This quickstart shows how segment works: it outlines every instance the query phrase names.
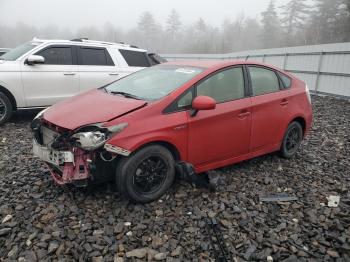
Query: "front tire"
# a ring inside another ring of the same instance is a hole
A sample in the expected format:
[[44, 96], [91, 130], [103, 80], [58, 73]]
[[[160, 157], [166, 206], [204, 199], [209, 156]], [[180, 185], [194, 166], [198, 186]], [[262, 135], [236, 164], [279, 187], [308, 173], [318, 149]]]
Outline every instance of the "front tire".
[[281, 156], [287, 159], [289, 159], [293, 157], [296, 153], [299, 148], [301, 143], [303, 139], [303, 129], [300, 123], [295, 121], [291, 123], [290, 123], [284, 136], [282, 143], [280, 152]]
[[10, 119], [13, 113], [13, 107], [9, 98], [2, 92], [0, 92], [0, 125], [1, 125], [6, 122]]
[[116, 181], [119, 192], [125, 197], [133, 202], [144, 203], [151, 202], [161, 197], [170, 187], [173, 184], [175, 176], [175, 162], [171, 153], [165, 148], [159, 145], [151, 145], [145, 147], [128, 157], [121, 159], [117, 166], [116, 175]]

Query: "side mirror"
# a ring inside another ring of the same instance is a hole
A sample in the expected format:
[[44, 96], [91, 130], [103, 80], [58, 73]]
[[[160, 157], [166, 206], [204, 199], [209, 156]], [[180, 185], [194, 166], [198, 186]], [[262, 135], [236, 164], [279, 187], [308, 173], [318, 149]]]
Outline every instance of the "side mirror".
[[45, 63], [45, 58], [43, 56], [35, 55], [31, 55], [26, 59], [26, 63], [29, 65], [41, 64]]
[[191, 116], [195, 116], [200, 110], [212, 110], [216, 108], [216, 102], [213, 98], [206, 96], [199, 96], [195, 98], [192, 103], [192, 107], [193, 111], [192, 110]]

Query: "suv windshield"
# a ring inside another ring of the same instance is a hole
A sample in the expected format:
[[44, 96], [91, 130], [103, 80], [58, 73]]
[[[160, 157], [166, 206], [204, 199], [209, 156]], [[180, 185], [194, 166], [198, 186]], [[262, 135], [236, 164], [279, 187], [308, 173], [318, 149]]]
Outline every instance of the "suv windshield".
[[144, 100], [150, 101], [159, 99], [167, 95], [182, 85], [202, 72], [202, 68], [183, 66], [176, 66], [160, 65], [144, 69], [117, 81], [105, 87], [105, 90], [110, 93], [120, 94], [131, 97], [135, 97]]
[[0, 55], [0, 60], [14, 61], [32, 49], [42, 43], [40, 42], [28, 42], [13, 49], [1, 56]]

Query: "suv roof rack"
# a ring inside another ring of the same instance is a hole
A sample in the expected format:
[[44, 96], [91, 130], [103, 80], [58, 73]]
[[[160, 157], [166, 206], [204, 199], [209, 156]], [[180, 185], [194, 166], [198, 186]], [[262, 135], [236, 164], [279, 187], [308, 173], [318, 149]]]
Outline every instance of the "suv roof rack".
[[84, 40], [88, 40], [88, 38], [79, 38], [70, 40], [71, 41], [79, 42], [83, 42]]

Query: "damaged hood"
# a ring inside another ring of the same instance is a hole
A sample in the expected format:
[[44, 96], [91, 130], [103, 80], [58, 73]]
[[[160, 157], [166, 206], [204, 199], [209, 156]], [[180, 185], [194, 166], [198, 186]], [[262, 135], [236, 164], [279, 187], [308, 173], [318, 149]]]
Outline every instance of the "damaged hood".
[[60, 127], [72, 130], [85, 125], [108, 121], [140, 108], [147, 104], [145, 101], [127, 98], [117, 95], [112, 95], [105, 92], [105, 91], [96, 89], [82, 94], [69, 99], [50, 107], [43, 115], [44, 119]]

